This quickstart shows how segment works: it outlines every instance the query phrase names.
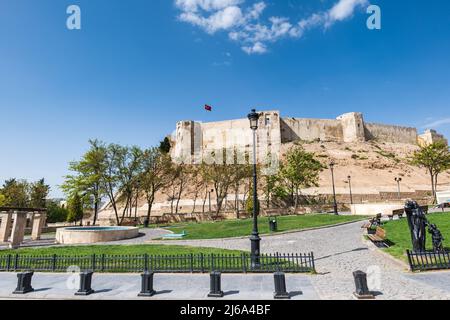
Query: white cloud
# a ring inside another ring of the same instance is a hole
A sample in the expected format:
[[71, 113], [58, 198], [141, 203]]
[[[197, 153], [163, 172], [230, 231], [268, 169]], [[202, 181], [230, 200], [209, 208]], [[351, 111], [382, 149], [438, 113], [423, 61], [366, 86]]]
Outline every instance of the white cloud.
[[244, 46], [243, 45], [242, 50], [248, 54], [262, 54], [267, 52], [267, 48], [264, 44], [260, 42], [256, 42], [251, 46]]
[[329, 10], [315, 13], [295, 23], [291, 23], [289, 19], [285, 17], [269, 17], [267, 21], [262, 21], [261, 17], [267, 6], [263, 0], [246, 7], [246, 0], [175, 0], [175, 5], [181, 12], [178, 16], [180, 20], [199, 27], [209, 34], [213, 34], [219, 31], [226, 31], [231, 40], [240, 44], [243, 51], [249, 54], [262, 54], [268, 52], [268, 43], [273, 43], [284, 38], [299, 38], [303, 36], [304, 32], [310, 29], [321, 27], [326, 28], [339, 21], [342, 21], [351, 17], [357, 8], [369, 4], [368, 0], [338, 0]]
[[444, 125], [450, 124], [450, 118], [444, 118], [427, 124], [422, 127], [423, 128], [432, 128], [432, 129], [440, 127]]
[[221, 10], [231, 6], [235, 6], [240, 4], [246, 0], [176, 0], [175, 5], [181, 10], [185, 12], [198, 12], [200, 9], [208, 12], [213, 11]]
[[369, 4], [368, 0], [341, 0], [333, 6], [328, 12], [327, 17], [328, 17], [327, 21], [327, 25], [330, 25], [338, 21], [342, 21], [352, 16], [354, 12], [356, 7], [361, 6], [366, 6]]

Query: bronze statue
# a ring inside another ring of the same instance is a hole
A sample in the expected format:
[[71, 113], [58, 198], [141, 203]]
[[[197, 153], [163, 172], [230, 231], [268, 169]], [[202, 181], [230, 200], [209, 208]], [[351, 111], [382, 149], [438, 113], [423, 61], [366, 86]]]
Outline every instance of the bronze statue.
[[405, 212], [407, 216], [408, 224], [411, 232], [411, 236], [413, 247], [413, 252], [425, 252], [426, 248], [426, 225], [429, 225], [425, 214], [416, 201], [407, 201], [405, 205]]
[[443, 242], [444, 239], [440, 231], [435, 224], [428, 224], [428, 232], [432, 235], [433, 251], [437, 253], [442, 252], [444, 251]]

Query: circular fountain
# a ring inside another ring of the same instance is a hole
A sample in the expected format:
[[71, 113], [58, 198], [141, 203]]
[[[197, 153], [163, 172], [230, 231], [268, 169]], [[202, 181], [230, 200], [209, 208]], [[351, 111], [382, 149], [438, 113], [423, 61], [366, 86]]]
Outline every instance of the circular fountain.
[[135, 227], [67, 227], [63, 228], [58, 228], [56, 235], [56, 239], [57, 243], [64, 244], [85, 244], [102, 242], [117, 241], [121, 240], [134, 238], [139, 236], [139, 228]]

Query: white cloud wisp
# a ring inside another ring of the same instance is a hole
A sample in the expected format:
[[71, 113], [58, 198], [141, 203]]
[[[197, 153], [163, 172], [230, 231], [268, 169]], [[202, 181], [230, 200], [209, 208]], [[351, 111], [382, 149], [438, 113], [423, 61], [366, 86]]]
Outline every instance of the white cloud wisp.
[[306, 18], [292, 24], [288, 18], [272, 16], [268, 18], [268, 21], [262, 21], [261, 17], [267, 6], [263, 0], [246, 6], [246, 0], [175, 0], [175, 5], [181, 12], [178, 16], [179, 20], [193, 25], [199, 27], [207, 33], [212, 35], [219, 31], [223, 31], [227, 32], [230, 39], [240, 45], [243, 51], [249, 54], [262, 54], [268, 52], [268, 43], [274, 43], [284, 38], [300, 38], [308, 29], [320, 27], [327, 28], [338, 22], [346, 20], [352, 16], [357, 8], [362, 7], [369, 4], [368, 0], [337, 0], [336, 4], [327, 11], [315, 13]]

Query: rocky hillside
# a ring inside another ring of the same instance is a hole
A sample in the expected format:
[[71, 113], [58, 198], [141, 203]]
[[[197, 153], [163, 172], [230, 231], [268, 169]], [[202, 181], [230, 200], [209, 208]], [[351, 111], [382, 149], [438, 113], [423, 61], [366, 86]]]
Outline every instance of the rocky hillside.
[[[381, 192], [397, 192], [397, 184], [394, 179], [398, 177], [402, 178], [401, 187], [402, 192], [410, 192], [426, 190], [430, 190], [430, 178], [426, 170], [408, 164], [408, 160], [419, 147], [407, 144], [376, 142], [359, 143], [315, 142], [302, 144], [307, 151], [314, 152], [323, 163], [327, 164], [332, 160], [336, 163], [335, 170], [335, 179], [338, 193], [348, 193], [347, 175], [351, 175], [353, 192], [363, 194], [373, 194]], [[331, 193], [331, 175], [330, 170], [324, 170], [320, 176], [320, 187], [305, 191], [310, 194], [319, 193]], [[450, 171], [441, 175], [439, 181], [439, 189], [450, 189]], [[293, 144], [286, 144], [281, 148], [284, 154]]]

